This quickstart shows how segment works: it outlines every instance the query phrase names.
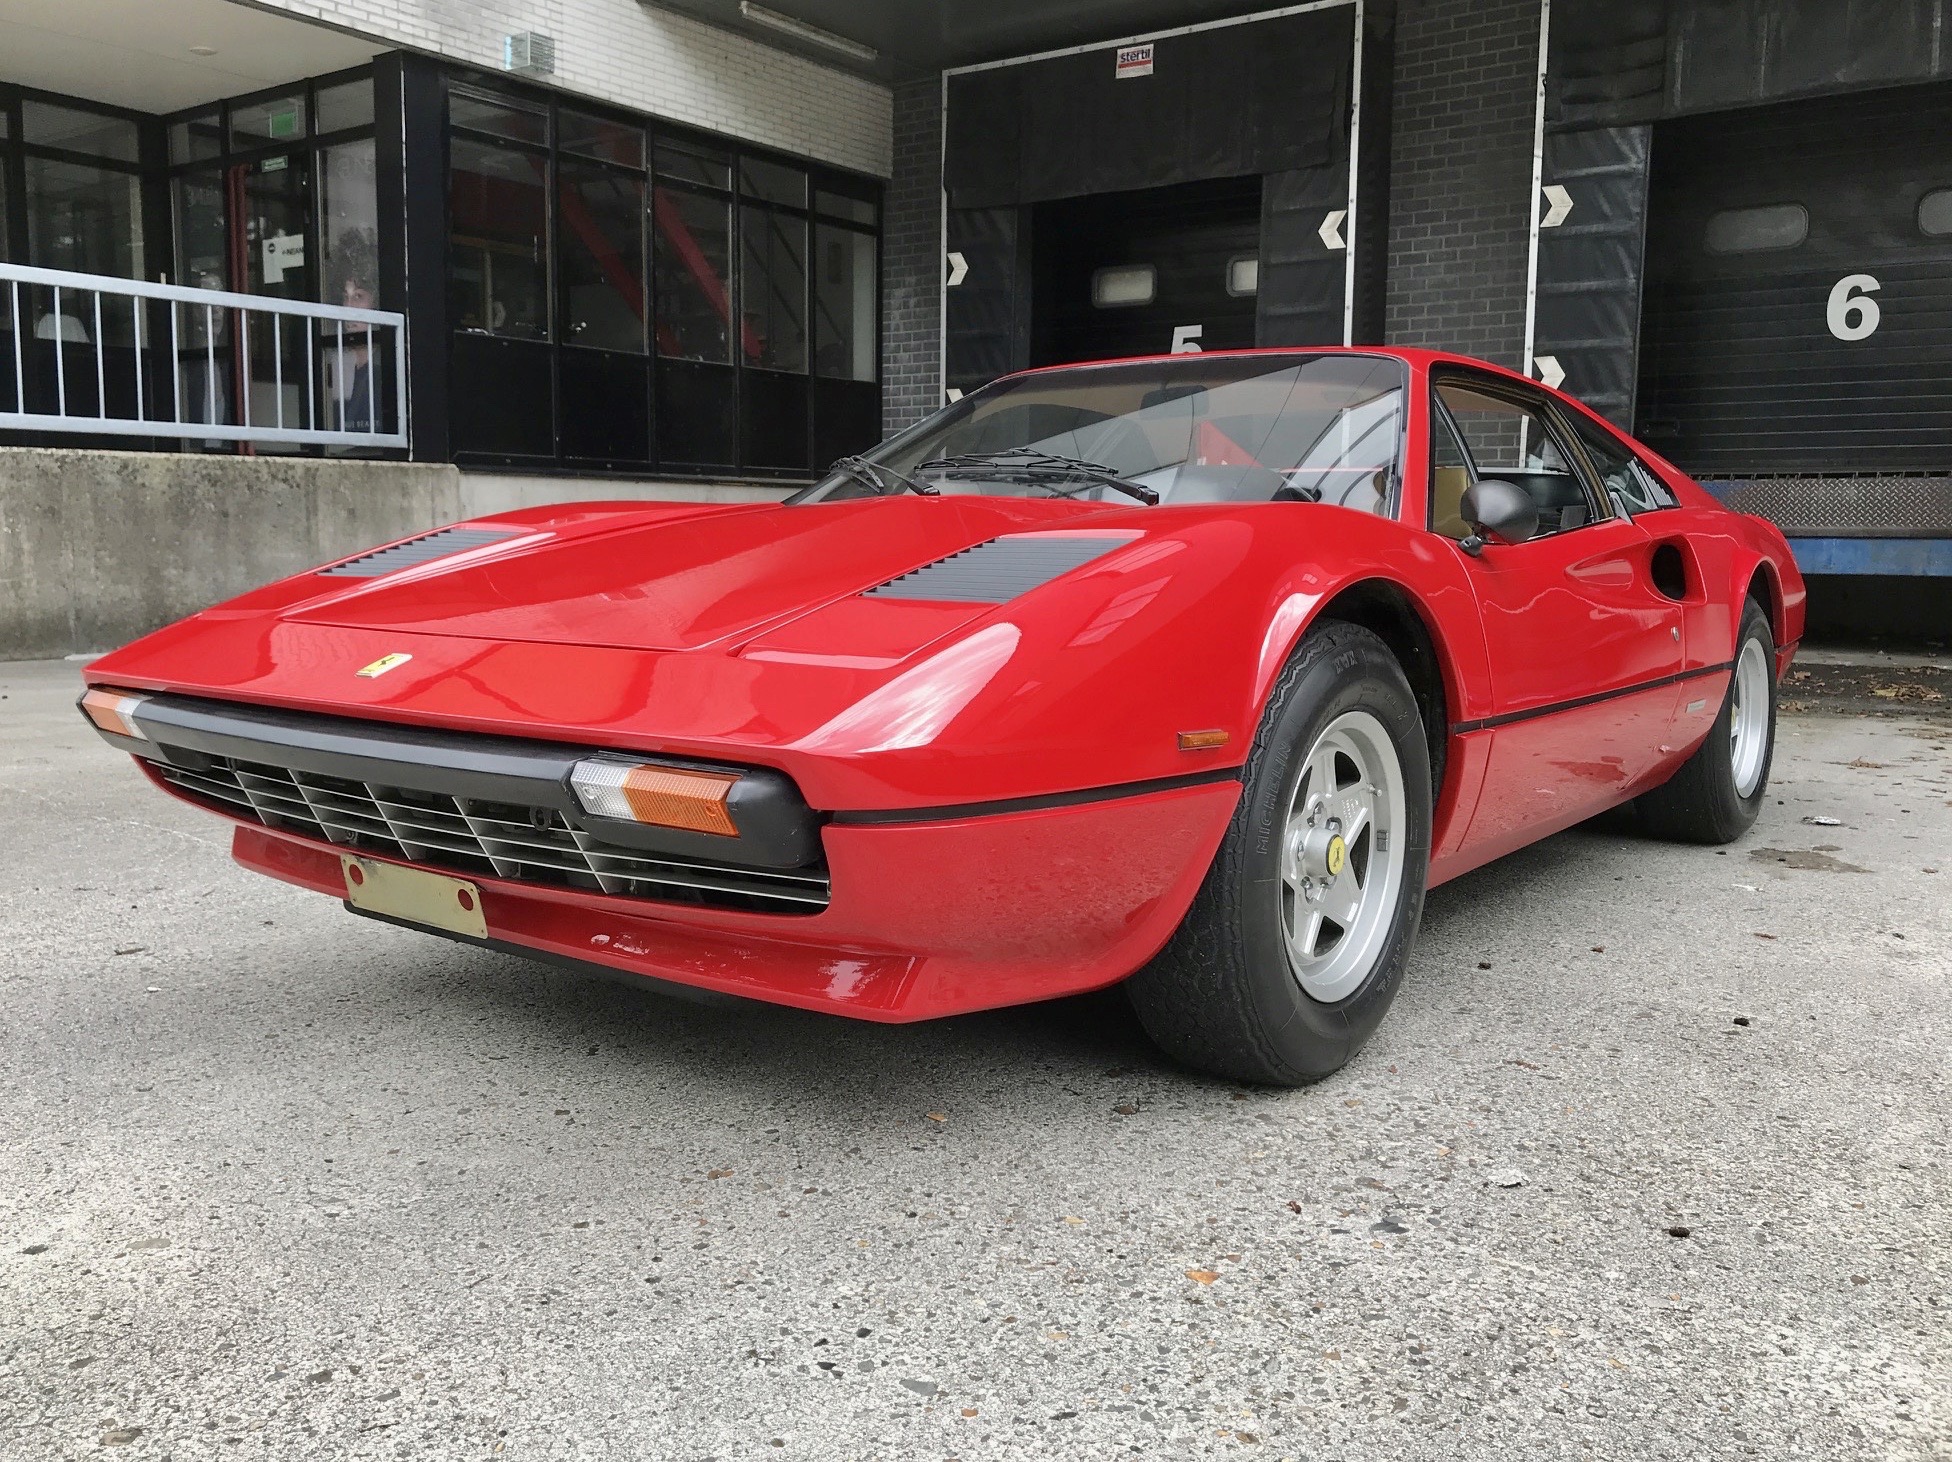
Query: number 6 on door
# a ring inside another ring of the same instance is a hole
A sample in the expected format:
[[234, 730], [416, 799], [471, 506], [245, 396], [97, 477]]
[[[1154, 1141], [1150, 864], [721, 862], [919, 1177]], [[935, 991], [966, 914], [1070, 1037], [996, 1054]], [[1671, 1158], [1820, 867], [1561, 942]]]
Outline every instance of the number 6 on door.
[[1882, 287], [1873, 275], [1859, 273], [1846, 276], [1838, 281], [1828, 296], [1826, 316], [1829, 332], [1840, 341], [1852, 342], [1864, 339], [1875, 333], [1881, 321], [1881, 312], [1877, 301], [1868, 296]]

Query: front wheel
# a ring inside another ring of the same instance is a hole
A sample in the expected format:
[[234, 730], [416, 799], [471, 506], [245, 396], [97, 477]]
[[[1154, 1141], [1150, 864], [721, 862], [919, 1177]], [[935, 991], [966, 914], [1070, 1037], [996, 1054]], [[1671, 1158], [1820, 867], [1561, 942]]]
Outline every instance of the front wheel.
[[1195, 1067], [1226, 1078], [1275, 1085], [1298, 1085], [1325, 1077], [1343, 1065], [1373, 1033], [1395, 996], [1419, 923], [1428, 868], [1432, 793], [1428, 746], [1416, 698], [1389, 647], [1365, 628], [1333, 621], [1310, 632], [1275, 685], [1245, 769], [1242, 796], [1219, 852], [1183, 924], [1159, 956], [1128, 983], [1130, 997], [1147, 1031], [1168, 1053]]
[[1642, 795], [1635, 803], [1644, 826], [1657, 836], [1694, 843], [1719, 844], [1734, 841], [1753, 826], [1763, 802], [1772, 763], [1778, 690], [1774, 672], [1775, 644], [1767, 616], [1752, 598], [1745, 604], [1730, 683], [1716, 721], [1705, 741], [1668, 782]]

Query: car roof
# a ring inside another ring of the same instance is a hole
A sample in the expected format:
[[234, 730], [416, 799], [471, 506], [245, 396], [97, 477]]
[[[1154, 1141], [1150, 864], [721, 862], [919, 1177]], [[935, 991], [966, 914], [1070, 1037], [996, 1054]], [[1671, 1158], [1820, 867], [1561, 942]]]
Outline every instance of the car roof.
[[1308, 357], [1333, 354], [1393, 358], [1424, 372], [1434, 365], [1460, 365], [1484, 370], [1539, 388], [1541, 383], [1499, 364], [1459, 353], [1419, 347], [1376, 345], [1321, 345], [1242, 348], [1184, 353], [1159, 353], [1045, 365], [1008, 373], [997, 379], [1006, 380], [1052, 372], [1132, 364], [1189, 364], [1198, 360], [1250, 357]]

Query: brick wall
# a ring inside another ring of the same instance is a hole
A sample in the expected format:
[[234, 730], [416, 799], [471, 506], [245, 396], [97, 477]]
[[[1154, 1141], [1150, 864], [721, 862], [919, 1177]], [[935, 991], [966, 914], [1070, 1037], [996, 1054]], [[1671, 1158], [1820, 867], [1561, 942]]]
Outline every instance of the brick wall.
[[886, 195], [883, 291], [883, 426], [890, 434], [934, 410], [943, 400], [940, 372], [940, 316], [944, 271], [941, 238], [940, 152], [941, 142], [940, 80], [934, 76], [896, 86], [893, 101], [893, 169]]
[[564, 90], [884, 177], [890, 168], [890, 93], [887, 87], [635, 0], [254, 0], [262, 8], [280, 10], [394, 44], [493, 70], [500, 68], [505, 34], [541, 30], [557, 42], [557, 73], [550, 81]]
[[1523, 352], [1541, 0], [1401, 0], [1396, 31], [1386, 338], [1392, 344], [1452, 349], [1518, 368]]

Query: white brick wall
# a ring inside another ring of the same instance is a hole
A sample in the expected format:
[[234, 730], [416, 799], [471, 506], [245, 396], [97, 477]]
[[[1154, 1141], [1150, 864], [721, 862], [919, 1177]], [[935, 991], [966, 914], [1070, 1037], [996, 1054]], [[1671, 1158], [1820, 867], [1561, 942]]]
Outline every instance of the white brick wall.
[[521, 31], [543, 31], [557, 41], [557, 72], [552, 81], [560, 89], [884, 177], [891, 171], [891, 93], [880, 85], [635, 0], [248, 0], [259, 8], [280, 10], [417, 50], [498, 71], [504, 35]]

